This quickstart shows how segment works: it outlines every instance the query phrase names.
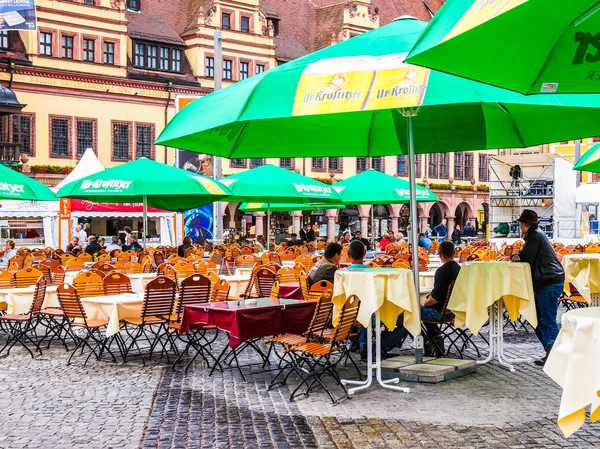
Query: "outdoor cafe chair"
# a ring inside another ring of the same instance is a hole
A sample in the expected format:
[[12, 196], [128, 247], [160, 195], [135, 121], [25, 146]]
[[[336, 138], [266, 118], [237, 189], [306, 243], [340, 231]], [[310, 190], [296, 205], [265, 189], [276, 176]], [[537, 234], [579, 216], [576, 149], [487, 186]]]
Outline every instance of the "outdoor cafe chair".
[[316, 250], [316, 248], [314, 244], [309, 242], [309, 243], [306, 244], [306, 247], [309, 254], [311, 254], [315, 252]]
[[111, 259], [110, 255], [106, 254], [101, 254], [96, 257], [96, 260], [102, 262], [110, 262], [111, 260]]
[[202, 260], [193, 264], [195, 268], [196, 273], [201, 274], [205, 274], [209, 272], [215, 272], [216, 274], [217, 267], [216, 263], [213, 262], [208, 260]]
[[241, 253], [241, 255], [252, 255], [254, 254], [254, 250], [252, 246], [247, 245], [243, 245], [240, 249]]
[[317, 250], [322, 251], [320, 250], [324, 250], [326, 246], [326, 242], [321, 241], [317, 243]]
[[100, 261], [93, 264], [91, 268], [104, 272], [104, 273], [108, 273], [115, 270], [116, 266], [112, 264], [105, 262]]
[[226, 279], [220, 279], [218, 282], [212, 285], [211, 296], [210, 301], [213, 302], [227, 301], [229, 299], [230, 285]]
[[392, 268], [401, 269], [411, 269], [410, 265], [407, 261], [403, 260], [397, 260], [392, 264]]
[[231, 255], [230, 256], [226, 256], [222, 258], [220, 268], [219, 274], [222, 275], [233, 275], [235, 272], [235, 257]]
[[[188, 363], [185, 369], [186, 373], [189, 367], [200, 354], [210, 368], [210, 364], [207, 355], [216, 362], [216, 360], [210, 351], [210, 346], [216, 339], [218, 335], [218, 330], [215, 326], [207, 325], [186, 332], [185, 337], [180, 334], [181, 322], [185, 306], [206, 304], [210, 301], [211, 289], [211, 282], [209, 278], [203, 275], [197, 274], [193, 274], [182, 281], [180, 287], [179, 296], [172, 322], [168, 325], [171, 348], [178, 352], [175, 342], [176, 339], [183, 341], [186, 345], [173, 364], [173, 369], [179, 363], [182, 357], [189, 353], [191, 346], [195, 349], [196, 353]], [[206, 337], [206, 332], [210, 330], [216, 331], [210, 340]]]
[[81, 260], [84, 262], [93, 262], [93, 257], [92, 255], [82, 251], [77, 255], [77, 259]]
[[[277, 279], [275, 271], [269, 268], [264, 267], [256, 271], [256, 288], [258, 292], [258, 296], [264, 298], [269, 297], [270, 293], [272, 289], [273, 285]], [[280, 284], [283, 282], [279, 279]]]
[[277, 271], [277, 280], [282, 284], [290, 283], [299, 284], [299, 272], [295, 268], [291, 267], [284, 266]]
[[164, 263], [157, 267], [157, 274], [160, 276], [164, 276], [174, 281], [175, 283], [177, 280], [177, 273], [172, 265], [166, 264], [168, 263]]
[[210, 261], [216, 264], [220, 264], [222, 259], [224, 256], [225, 255], [224, 252], [214, 250], [210, 253], [209, 257], [209, 261]]
[[170, 323], [174, 308], [176, 296], [176, 282], [165, 276], [160, 276], [147, 284], [144, 296], [143, 306], [139, 317], [127, 318], [123, 320], [123, 326], [129, 338], [129, 345], [124, 347], [123, 359], [125, 363], [128, 354], [134, 346], [137, 350], [142, 359], [143, 366], [145, 362], [144, 356], [138, 341], [143, 337], [150, 344], [148, 355], [150, 359], [155, 349], [159, 343], [162, 348], [161, 353], [165, 351], [168, 359], [168, 352], [166, 352], [166, 343], [161, 343], [162, 337], [167, 335], [167, 328]]
[[370, 262], [366, 262], [365, 265], [366, 266], [370, 268], [381, 268], [381, 266], [375, 262], [373, 261], [368, 261]]
[[113, 272], [108, 274], [104, 277], [103, 282], [104, 294], [108, 296], [111, 295], [118, 295], [123, 294], [132, 293], [131, 279], [124, 274]]
[[82, 353], [87, 347], [90, 351], [82, 366], [86, 366], [91, 356], [94, 355], [98, 361], [106, 350], [116, 364], [116, 359], [110, 348], [110, 344], [115, 337], [105, 338], [103, 332], [108, 324], [108, 320], [92, 319], [88, 318], [76, 288], [69, 284], [61, 284], [57, 289], [58, 299], [67, 322], [68, 334], [77, 343], [67, 362], [69, 366], [75, 353], [80, 349]]
[[344, 356], [346, 351], [344, 343], [350, 336], [359, 311], [360, 301], [356, 294], [347, 298], [343, 305], [331, 338], [328, 342], [308, 341], [299, 345], [295, 345], [283, 351], [292, 355], [293, 361], [291, 366], [294, 371], [302, 380], [290, 395], [290, 402], [294, 399], [302, 387], [306, 387], [304, 393], [307, 397], [313, 388], [320, 385], [326, 392], [335, 405], [339, 402], [322, 380], [325, 375], [329, 375], [343, 390], [345, 395], [349, 398], [346, 388], [342, 383], [336, 368]]
[[310, 296], [310, 294], [308, 284], [307, 276], [305, 272], [301, 272], [299, 275], [299, 282], [303, 299], [308, 300], [309, 300]]
[[26, 288], [36, 284], [43, 275], [42, 271], [35, 268], [24, 268], [15, 273], [15, 288]]
[[236, 258], [235, 263], [236, 268], [252, 268], [256, 263], [260, 263], [260, 259], [252, 254], [246, 254], [240, 256]]
[[65, 266], [67, 271], [80, 271], [84, 269], [85, 267], [84, 260], [72, 257], [62, 264]]
[[38, 265], [42, 265], [50, 267], [56, 266], [60, 266], [61, 264], [60, 260], [58, 260], [50, 258], [45, 258], [41, 260]]
[[310, 271], [314, 264], [313, 259], [310, 255], [301, 255], [296, 258], [295, 261], [296, 264], [301, 264], [306, 272]]
[[15, 264], [17, 265], [17, 269], [21, 269], [24, 268], [25, 257], [19, 255], [15, 255], [8, 259], [8, 264]]
[[126, 274], [141, 274], [143, 269], [142, 265], [140, 263], [136, 262], [129, 262], [124, 265], [124, 269]]
[[59, 265], [57, 266], [53, 266], [49, 267], [51, 271], [52, 275], [52, 285], [55, 286], [59, 285], [63, 283], [64, 283], [66, 272], [65, 266]]
[[7, 270], [0, 269], [0, 289], [2, 289], [15, 288], [15, 278], [14, 273]]
[[270, 297], [272, 299], [279, 299], [280, 293], [280, 288], [278, 280], [277, 282], [276, 280], [272, 287], [269, 298]]
[[29, 268], [33, 266], [34, 258], [32, 254], [27, 254], [25, 257], [23, 265], [23, 268]]
[[303, 299], [313, 301], [317, 301], [325, 291], [329, 290], [333, 290], [333, 284], [326, 280], [322, 280], [317, 282], [311, 286], [308, 292], [308, 296]]
[[26, 342], [28, 342], [35, 346], [37, 352], [42, 356], [42, 352], [36, 337], [36, 328], [40, 321], [39, 315], [45, 298], [47, 281], [40, 277], [36, 284], [32, 302], [28, 312], [23, 314], [8, 314], [0, 315], [0, 326], [7, 330], [8, 336], [6, 343], [0, 350], [1, 355], [6, 349], [6, 356], [8, 356], [13, 346], [18, 343], [24, 347], [30, 354], [32, 358], [36, 357]]
[[296, 254], [294, 250], [292, 249], [285, 249], [280, 255], [282, 261], [294, 261], [296, 257]]
[[173, 268], [177, 274], [177, 278], [181, 278], [182, 279], [187, 277], [195, 273], [195, 268], [192, 263], [187, 261], [183, 262], [180, 261], [173, 266]]
[[142, 267], [142, 273], [151, 273], [153, 268], [153, 263], [150, 259], [143, 262]]
[[[302, 334], [283, 334], [270, 339], [265, 340], [264, 343], [270, 345], [268, 353], [272, 352], [274, 345], [281, 345], [284, 350], [313, 341], [322, 341], [322, 336], [324, 331], [329, 323], [333, 308], [332, 297], [332, 290], [330, 289], [320, 293], [316, 300], [315, 310], [307, 331]], [[273, 378], [268, 388], [269, 390], [276, 385], [280, 384], [284, 384], [289, 376], [293, 371], [292, 364], [294, 360], [286, 356], [285, 352], [281, 354], [275, 351], [275, 354], [280, 358], [279, 371]], [[275, 381], [286, 372], [287, 372], [280, 383]]]
[[100, 296], [104, 296], [103, 277], [100, 275], [91, 271], [84, 271], [76, 276], [73, 281], [73, 285], [78, 293], [78, 297], [82, 298]]

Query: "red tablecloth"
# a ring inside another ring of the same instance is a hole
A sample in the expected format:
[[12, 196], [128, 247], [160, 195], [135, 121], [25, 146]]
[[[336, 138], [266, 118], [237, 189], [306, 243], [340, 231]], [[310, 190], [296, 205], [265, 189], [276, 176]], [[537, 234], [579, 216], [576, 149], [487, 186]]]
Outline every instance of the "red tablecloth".
[[302, 295], [302, 291], [299, 284], [280, 284], [279, 289], [279, 294], [281, 298], [288, 299], [296, 299], [300, 300], [304, 299]]
[[210, 303], [205, 306], [188, 306], [184, 308], [180, 332], [184, 333], [195, 328], [200, 328], [205, 324], [213, 325], [229, 333], [229, 345], [232, 349], [238, 346], [243, 341], [286, 333], [302, 333], [307, 330], [314, 312], [316, 302], [265, 298], [259, 298], [256, 305], [249, 305], [244, 301], [230, 301], [215, 303]]

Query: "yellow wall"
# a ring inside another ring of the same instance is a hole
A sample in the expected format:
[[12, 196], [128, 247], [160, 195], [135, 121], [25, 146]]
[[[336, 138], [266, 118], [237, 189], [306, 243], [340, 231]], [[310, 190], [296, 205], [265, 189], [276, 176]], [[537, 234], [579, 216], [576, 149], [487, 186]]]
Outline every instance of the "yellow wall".
[[[570, 141], [567, 143], [557, 143], [551, 145], [551, 152], [558, 154], [574, 162], [575, 162], [575, 141]], [[580, 156], [583, 156], [590, 148], [598, 143], [593, 141], [593, 139], [582, 139], [580, 147]], [[581, 172], [581, 182], [586, 183], [593, 182], [592, 174], [588, 172]]]

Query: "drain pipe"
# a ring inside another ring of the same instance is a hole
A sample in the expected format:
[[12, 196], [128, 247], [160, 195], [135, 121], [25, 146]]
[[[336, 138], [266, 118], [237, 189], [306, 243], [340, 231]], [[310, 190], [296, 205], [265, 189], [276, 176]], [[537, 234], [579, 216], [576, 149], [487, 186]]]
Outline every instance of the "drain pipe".
[[[166, 127], [168, 123], [168, 111], [171, 99], [172, 99], [172, 95], [173, 85], [171, 81], [170, 80], [167, 84], [166, 88], [168, 93], [168, 97], [166, 103], [164, 113], [164, 126], [166, 129]], [[164, 163], [168, 165], [167, 158], [167, 146], [164, 146]]]

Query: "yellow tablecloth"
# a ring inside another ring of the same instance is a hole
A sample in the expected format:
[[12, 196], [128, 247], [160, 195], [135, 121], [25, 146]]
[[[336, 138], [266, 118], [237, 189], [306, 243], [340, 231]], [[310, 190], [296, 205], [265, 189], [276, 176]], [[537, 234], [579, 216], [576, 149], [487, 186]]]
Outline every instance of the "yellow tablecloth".
[[244, 293], [248, 283], [250, 279], [250, 275], [235, 275], [229, 276], [223, 275], [219, 278], [227, 280], [230, 286], [229, 298], [234, 299], [240, 298], [240, 295]]
[[100, 296], [94, 297], [80, 298], [89, 319], [109, 320], [106, 332], [107, 337], [118, 333], [120, 328], [120, 322], [122, 319], [139, 317], [142, 309], [143, 299], [139, 296], [135, 294], [121, 294], [123, 295]]
[[569, 436], [581, 427], [585, 423], [586, 412], [585, 408], [591, 404], [590, 420], [594, 422], [600, 419], [600, 308], [591, 307], [589, 308], [572, 310], [562, 315], [562, 328], [545, 365], [544, 370], [553, 380], [563, 388], [558, 420], [558, 424], [565, 436]]
[[354, 294], [358, 296], [361, 301], [359, 313], [357, 319], [363, 326], [367, 327], [374, 313], [379, 309], [381, 321], [390, 329], [395, 329], [397, 318], [404, 311], [404, 327], [413, 335], [418, 335], [421, 330], [419, 299], [416, 294], [412, 271], [405, 269], [345, 269], [336, 271], [334, 286], [333, 302], [338, 312], [347, 297]]
[[488, 308], [501, 298], [502, 298], [511, 320], [515, 321], [521, 314], [533, 327], [537, 327], [537, 318], [530, 266], [526, 263], [498, 262], [468, 262], [463, 264], [453, 290], [447, 309], [453, 312], [456, 316], [455, 323], [457, 327], [465, 324], [470, 331], [477, 334], [488, 318]]
[[[27, 288], [0, 289], [0, 303], [7, 303], [7, 314], [21, 314], [28, 313], [31, 307], [35, 290], [35, 285]], [[47, 286], [43, 307], [60, 307], [57, 295], [57, 286]]]
[[562, 260], [562, 264], [565, 270], [566, 281], [574, 285], [579, 292], [586, 300], [589, 304], [591, 301], [591, 294], [600, 293], [600, 254], [575, 254], [571, 255], [565, 255]]
[[429, 271], [425, 272], [420, 272], [419, 275], [420, 283], [420, 287], [423, 288], [432, 289], [434, 285], [435, 275], [435, 271]]

